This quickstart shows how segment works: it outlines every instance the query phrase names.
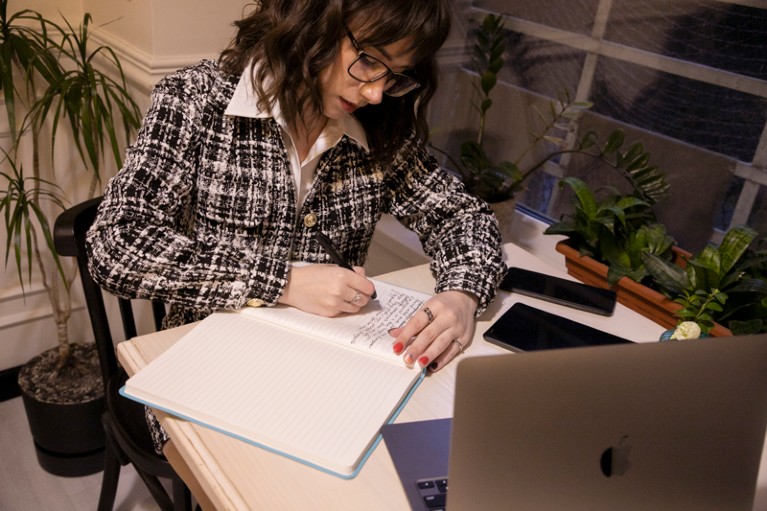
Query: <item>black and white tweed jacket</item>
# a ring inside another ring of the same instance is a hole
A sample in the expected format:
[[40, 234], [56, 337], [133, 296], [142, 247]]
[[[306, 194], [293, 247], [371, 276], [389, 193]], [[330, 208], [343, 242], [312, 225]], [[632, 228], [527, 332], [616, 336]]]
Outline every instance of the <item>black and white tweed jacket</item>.
[[389, 213], [418, 234], [426, 253], [433, 257], [431, 268], [436, 278], [436, 292], [455, 288], [473, 293], [481, 299], [478, 314], [490, 303], [504, 270], [497, 223], [487, 205], [464, 192], [461, 184], [437, 166], [436, 161], [413, 142], [402, 148], [391, 171], [385, 172], [372, 163], [366, 151], [348, 136], [322, 155], [313, 183], [300, 212], [296, 206], [296, 189], [280, 127], [273, 118], [246, 118], [223, 115], [240, 77], [225, 76], [214, 62], [206, 61], [163, 79], [154, 89], [151, 105], [135, 143], [128, 149], [124, 167], [108, 184], [100, 211], [87, 239], [91, 273], [100, 286], [120, 296], [160, 299], [173, 305], [165, 323], [169, 327], [200, 319], [216, 309], [242, 307], [249, 298], [257, 298], [274, 305], [287, 281], [291, 260], [331, 262], [302, 221], [307, 214], [316, 214], [319, 228], [330, 236], [344, 257], [357, 266], [364, 262], [376, 223], [383, 213]]

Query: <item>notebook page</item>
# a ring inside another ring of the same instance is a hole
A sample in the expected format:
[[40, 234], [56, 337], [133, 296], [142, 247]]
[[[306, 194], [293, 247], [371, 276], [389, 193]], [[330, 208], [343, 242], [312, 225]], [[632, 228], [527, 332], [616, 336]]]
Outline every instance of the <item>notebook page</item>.
[[358, 313], [329, 318], [306, 313], [293, 307], [283, 306], [241, 309], [240, 313], [279, 325], [286, 328], [337, 342], [362, 351], [371, 351], [389, 358], [395, 358], [392, 349], [393, 337], [388, 333], [390, 329], [404, 325], [430, 295], [374, 280], [378, 296], [376, 300], [372, 300]]
[[282, 328], [253, 320], [243, 315], [218, 313], [210, 316], [168, 350], [127, 381], [126, 393], [151, 405], [287, 455], [343, 474], [352, 472], [377, 436], [380, 426], [386, 422], [421, 373], [416, 369], [407, 369], [403, 364], [391, 362], [298, 334], [286, 335]]

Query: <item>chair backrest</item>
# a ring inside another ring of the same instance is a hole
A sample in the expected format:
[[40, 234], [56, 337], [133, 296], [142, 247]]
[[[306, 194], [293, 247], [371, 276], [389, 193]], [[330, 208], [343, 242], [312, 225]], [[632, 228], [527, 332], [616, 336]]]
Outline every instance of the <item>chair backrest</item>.
[[[88, 261], [85, 245], [86, 233], [94, 221], [102, 198], [98, 197], [78, 204], [62, 212], [56, 220], [54, 227], [54, 245], [59, 256], [76, 257], [87, 308], [100, 360], [102, 377], [105, 387], [118, 368], [113, 339], [109, 325], [102, 289], [92, 278], [88, 270]], [[137, 335], [137, 331], [131, 301], [124, 298], [118, 298], [119, 306], [125, 338], [129, 339]], [[159, 330], [165, 314], [164, 303], [153, 300], [152, 307], [155, 328]]]

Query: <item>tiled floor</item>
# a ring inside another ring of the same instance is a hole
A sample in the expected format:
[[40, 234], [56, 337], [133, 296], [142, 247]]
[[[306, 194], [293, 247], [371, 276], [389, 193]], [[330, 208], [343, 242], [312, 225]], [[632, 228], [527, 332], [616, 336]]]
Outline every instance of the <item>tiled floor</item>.
[[[102, 472], [79, 478], [67, 478], [52, 475], [46, 472], [38, 465], [21, 398], [15, 398], [0, 403], [0, 509], [4, 511], [35, 511], [40, 510], [63, 511], [85, 511], [96, 510], [101, 483]], [[114, 511], [141, 511], [158, 510], [157, 506], [132, 467], [128, 466], [122, 469]]]

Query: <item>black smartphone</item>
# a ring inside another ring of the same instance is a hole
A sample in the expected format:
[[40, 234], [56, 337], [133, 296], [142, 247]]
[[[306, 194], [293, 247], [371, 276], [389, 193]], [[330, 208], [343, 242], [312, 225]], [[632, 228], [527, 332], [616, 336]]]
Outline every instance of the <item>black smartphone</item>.
[[580, 347], [613, 344], [622, 344], [634, 342], [629, 340], [521, 303], [516, 303], [501, 316], [484, 334], [484, 340], [516, 352], [521, 352], [562, 348]]
[[613, 291], [533, 271], [511, 266], [500, 285], [500, 289], [533, 297], [585, 311], [607, 316], [613, 315], [616, 302], [616, 293]]

